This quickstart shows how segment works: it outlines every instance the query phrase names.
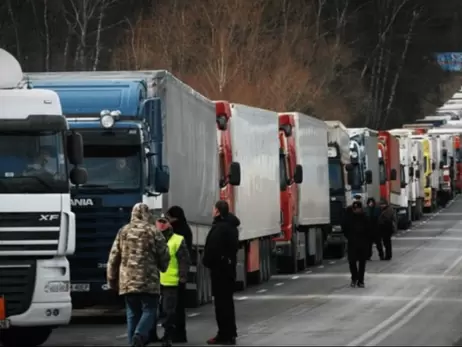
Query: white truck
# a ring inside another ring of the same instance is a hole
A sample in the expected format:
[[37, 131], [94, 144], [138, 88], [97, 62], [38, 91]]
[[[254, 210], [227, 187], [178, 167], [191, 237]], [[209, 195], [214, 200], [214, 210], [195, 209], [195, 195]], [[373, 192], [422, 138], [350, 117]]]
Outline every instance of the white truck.
[[[288, 259], [288, 271], [293, 272], [305, 268], [307, 263], [312, 264], [322, 263], [323, 253], [329, 232], [330, 216], [329, 181], [327, 134], [328, 128], [324, 122], [304, 114], [295, 112], [279, 113], [279, 124], [283, 138], [280, 145], [281, 154], [289, 153], [283, 156], [284, 159], [281, 163], [288, 175], [282, 175], [281, 186], [281, 210], [283, 218], [283, 232], [280, 238], [275, 238], [275, 249], [278, 259]], [[294, 176], [295, 185], [289, 180], [290, 176]], [[280, 270], [287, 273], [284, 265]], [[304, 176], [299, 180], [297, 176]]]
[[[68, 324], [71, 318], [72, 306], [70, 294], [70, 274], [67, 256], [73, 255], [75, 247], [75, 215], [71, 212], [69, 178], [75, 184], [85, 183], [86, 172], [77, 166], [82, 162], [83, 150], [80, 134], [68, 133], [68, 125], [62, 113], [60, 101], [56, 93], [46, 90], [32, 90], [20, 87], [23, 76], [21, 68], [15, 58], [0, 48], [0, 249], [0, 343], [4, 346], [39, 346], [46, 341], [54, 328]], [[68, 175], [66, 157], [74, 167]]]
[[[436, 197], [436, 204], [439, 205], [441, 201], [441, 192], [442, 192], [440, 183], [442, 180], [442, 171], [440, 168], [440, 163], [442, 159], [442, 142], [440, 136], [437, 134], [432, 134], [427, 132], [428, 137], [430, 142], [430, 147], [432, 163], [432, 173], [431, 177], [432, 185], [432, 191]], [[427, 130], [430, 131], [431, 129]]]
[[404, 177], [401, 178], [401, 192], [399, 205], [403, 208], [408, 208], [410, 205], [411, 211], [411, 218], [413, 221], [419, 219], [422, 214], [423, 204], [423, 195], [421, 200], [418, 195], [419, 189], [419, 178], [416, 177], [416, 173], [418, 169], [418, 156], [419, 144], [411, 138], [413, 135], [413, 131], [409, 129], [394, 129], [389, 131], [394, 136], [399, 140], [400, 150], [400, 162], [403, 168]]
[[330, 193], [330, 208], [331, 230], [327, 242], [327, 253], [331, 254], [336, 258], [343, 258], [345, 251], [345, 239], [341, 227], [342, 221], [344, 214], [345, 208], [351, 204], [353, 199], [350, 193], [351, 187], [348, 183], [348, 175], [351, 175], [350, 140], [347, 128], [339, 121], [326, 121], [328, 128], [328, 157], [329, 171]]
[[[260, 283], [267, 280], [271, 277], [272, 238], [279, 235], [281, 231], [280, 208], [280, 162], [278, 132], [278, 114], [272, 111], [223, 101], [216, 101], [218, 137], [218, 149], [220, 160], [220, 175], [221, 199], [228, 202], [232, 210], [240, 220], [239, 233], [240, 246], [237, 257], [237, 289], [244, 289], [250, 281]], [[196, 242], [197, 247], [203, 247], [205, 239], [201, 238]]]

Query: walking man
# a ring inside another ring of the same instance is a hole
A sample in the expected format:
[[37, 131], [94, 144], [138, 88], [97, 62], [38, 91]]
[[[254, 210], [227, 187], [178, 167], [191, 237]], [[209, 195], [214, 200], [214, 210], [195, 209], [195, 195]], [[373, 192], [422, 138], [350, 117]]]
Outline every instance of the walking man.
[[389, 205], [387, 200], [383, 199], [381, 201], [381, 213], [378, 219], [378, 227], [381, 238], [382, 238], [385, 250], [385, 260], [392, 260], [392, 243], [391, 238], [393, 234], [396, 230], [397, 221], [395, 212], [391, 206]]
[[161, 231], [167, 242], [170, 258], [168, 268], [160, 273], [160, 277], [162, 300], [162, 309], [165, 316], [163, 324], [164, 330], [164, 335], [162, 339], [163, 346], [171, 346], [176, 327], [176, 319], [175, 315], [178, 298], [178, 285], [186, 283], [190, 265], [190, 258], [184, 237], [174, 233], [170, 222], [167, 218], [163, 217], [156, 220], [156, 228]]
[[211, 275], [212, 293], [214, 297], [215, 312], [218, 329], [218, 334], [206, 342], [211, 345], [219, 344], [234, 345], [236, 342], [237, 333], [233, 295], [236, 277], [236, 272], [237, 254], [239, 246], [239, 237], [237, 228], [240, 224], [240, 220], [229, 211], [229, 206], [226, 201], [220, 200], [214, 205], [214, 219], [212, 227], [207, 236], [204, 250], [203, 263], [210, 271]]
[[143, 203], [138, 203], [133, 207], [130, 222], [119, 230], [111, 249], [107, 266], [107, 279], [109, 287], [124, 296], [126, 305], [128, 340], [129, 344], [134, 347], [143, 347], [148, 341], [150, 332], [156, 318], [160, 290], [159, 271], [166, 271], [169, 263], [170, 257], [166, 241], [164, 237], [149, 221], [151, 217], [148, 206]]
[[362, 207], [362, 203], [358, 201], [353, 202], [351, 212], [345, 214], [343, 225], [344, 234], [348, 242], [348, 258], [351, 277], [351, 287], [356, 287], [365, 288], [364, 280], [366, 265], [366, 261], [369, 251], [369, 238], [368, 221]]

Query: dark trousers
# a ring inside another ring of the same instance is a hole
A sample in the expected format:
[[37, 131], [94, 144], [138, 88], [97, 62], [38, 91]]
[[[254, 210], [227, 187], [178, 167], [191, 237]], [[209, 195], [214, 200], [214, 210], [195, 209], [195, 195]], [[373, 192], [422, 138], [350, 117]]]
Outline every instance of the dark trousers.
[[162, 325], [164, 329], [164, 340], [168, 341], [172, 340], [175, 332], [176, 326], [176, 311], [178, 292], [178, 286], [162, 286], [161, 290], [162, 300], [162, 310], [163, 314], [162, 321]]
[[379, 235], [374, 235], [370, 243], [370, 251], [368, 259], [369, 259], [372, 257], [373, 253], [373, 247], [375, 243], [375, 245], [380, 259], [384, 258], [383, 242], [382, 239]]
[[176, 333], [175, 331], [176, 336], [186, 338], [186, 314], [185, 310], [186, 302], [186, 283], [180, 283], [178, 287], [178, 292], [176, 308]]
[[149, 339], [150, 331], [155, 323], [156, 319], [159, 296], [154, 294], [135, 294], [129, 294], [125, 295], [126, 313], [127, 319], [128, 341], [131, 345], [134, 334], [140, 335], [146, 343]]
[[214, 273], [212, 272], [212, 287], [214, 298], [215, 313], [218, 329], [217, 339], [222, 340], [228, 340], [237, 337], [237, 332], [234, 302], [233, 296], [234, 288], [234, 280], [231, 276], [227, 276], [226, 272], [224, 273]]
[[351, 277], [352, 282], [357, 283], [364, 283], [364, 279], [366, 266], [366, 257], [367, 249], [358, 249], [350, 248], [348, 251], [348, 258]]
[[387, 234], [382, 237], [382, 238], [385, 250], [385, 259], [390, 260], [392, 257], [392, 244], [391, 235]]

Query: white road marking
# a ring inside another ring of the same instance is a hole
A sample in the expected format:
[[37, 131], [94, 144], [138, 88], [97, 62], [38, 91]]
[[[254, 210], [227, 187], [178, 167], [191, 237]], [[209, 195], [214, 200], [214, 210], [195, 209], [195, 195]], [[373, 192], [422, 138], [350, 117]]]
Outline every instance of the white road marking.
[[246, 300], [249, 298], [247, 296], [243, 296], [241, 297], [235, 297], [235, 300], [240, 301]]
[[294, 276], [290, 279], [295, 280], [299, 278], [299, 276]]
[[387, 327], [392, 324], [399, 319], [416, 304], [426, 296], [430, 292], [431, 288], [430, 287], [425, 289], [416, 297], [400, 309], [387, 319], [382, 322], [367, 332], [357, 338], [345, 346], [359, 346], [363, 345], [365, 341], [369, 340], [371, 338], [383, 329]]
[[462, 241], [462, 237], [439, 236], [428, 236], [416, 237], [404, 236], [406, 237], [393, 238], [402, 241], [410, 241], [423, 240], [427, 240], [456, 241]]
[[318, 268], [320, 269], [324, 268], [324, 265], [319, 265]]
[[256, 292], [257, 293], [259, 294], [267, 292], [267, 289], [261, 289]]
[[[430, 280], [445, 280], [462, 281], [462, 275], [458, 276], [449, 276], [448, 274], [449, 272], [441, 274], [430, 274], [408, 273], [366, 273], [366, 279], [399, 279], [406, 280], [413, 279], [417, 280], [419, 279], [427, 281]], [[299, 277], [301, 279], [319, 279], [342, 278], [349, 278], [352, 274], [345, 272], [343, 273], [316, 273], [308, 275], [300, 274]], [[273, 275], [272, 277], [275, 279], [287, 279], [287, 275]]]
[[459, 247], [426, 247], [424, 246], [420, 247], [420, 246], [416, 248], [417, 247], [402, 247], [396, 246], [398, 247], [393, 247], [393, 250], [400, 250], [407, 251], [414, 250], [425, 251], [444, 252], [452, 252], [459, 251], [462, 249]]
[[455, 268], [459, 265], [462, 260], [462, 256], [458, 257], [443, 273], [443, 275], [447, 275], [448, 274]]
[[329, 264], [332, 265], [336, 263], [335, 261], [329, 261]]
[[431, 301], [431, 299], [440, 291], [435, 291], [427, 297], [416, 307], [399, 320], [394, 324], [370, 341], [364, 346], [376, 346], [384, 340], [395, 332], [400, 329], [404, 326], [412, 319], [418, 315]]
[[127, 333], [120, 335], [116, 336], [116, 339], [122, 339], [127, 338], [128, 334]]
[[307, 270], [306, 272], [305, 270], [305, 274], [310, 274], [313, 272], [311, 270]]
[[188, 317], [192, 318], [193, 317], [199, 316], [201, 314], [199, 313], [192, 313], [188, 314]]
[[282, 282], [278, 282], [280, 283], [276, 283], [275, 286], [281, 286], [285, 284]]

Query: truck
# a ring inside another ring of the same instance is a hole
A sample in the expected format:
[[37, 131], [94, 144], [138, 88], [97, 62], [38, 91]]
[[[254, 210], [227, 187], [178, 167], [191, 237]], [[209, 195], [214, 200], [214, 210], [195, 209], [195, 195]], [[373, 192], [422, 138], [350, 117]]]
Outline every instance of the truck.
[[348, 183], [351, 187], [351, 195], [355, 196], [359, 195], [365, 204], [367, 199], [371, 197], [378, 201], [380, 198], [379, 171], [378, 146], [378, 132], [367, 128], [348, 128], [348, 132], [350, 137], [350, 153], [352, 168], [352, 172]]
[[[220, 198], [229, 203], [231, 211], [237, 215], [241, 222], [239, 233], [240, 246], [237, 257], [237, 290], [244, 289], [249, 283], [260, 283], [269, 279], [272, 273], [272, 238], [280, 234], [281, 230], [280, 219], [280, 185], [279, 181], [281, 166], [281, 158], [279, 152], [278, 132], [279, 126], [278, 114], [271, 111], [223, 101], [215, 101], [219, 163], [219, 174]], [[197, 247], [204, 247], [203, 238], [201, 243], [196, 244]], [[244, 174], [241, 178], [241, 169]]]
[[[70, 132], [57, 94], [51, 90], [31, 89], [24, 83], [22, 70], [16, 59], [6, 51], [0, 49], [0, 191], [2, 195], [0, 206], [0, 346], [38, 346], [44, 343], [56, 327], [67, 325], [71, 320], [72, 305], [70, 293], [70, 275], [68, 257], [75, 252], [75, 216], [71, 211], [69, 179], [75, 184], [85, 183], [85, 171], [79, 166], [83, 160], [82, 137], [76, 132]], [[72, 169], [68, 171], [67, 158]]]
[[423, 168], [422, 170], [425, 182], [424, 187], [424, 197], [423, 212], [427, 213], [433, 211], [436, 203], [436, 195], [434, 191], [433, 192], [432, 181], [433, 167], [432, 158], [431, 143], [428, 135], [424, 134], [418, 134], [411, 137], [412, 141], [417, 141], [421, 144], [423, 160]]
[[399, 140], [388, 131], [380, 131], [379, 134], [378, 148], [380, 172], [380, 186], [381, 198], [387, 200], [389, 203], [395, 210], [397, 214], [404, 209], [406, 212], [407, 208], [407, 196], [401, 196], [402, 177], [400, 159], [400, 153]]
[[329, 188], [330, 204], [330, 211], [331, 231], [327, 240], [326, 253], [336, 258], [342, 258], [345, 253], [346, 242], [341, 227], [345, 209], [352, 203], [352, 197], [350, 193], [351, 187], [348, 183], [348, 177], [351, 173], [351, 162], [349, 144], [349, 137], [347, 128], [339, 121], [325, 121], [328, 127], [328, 154], [329, 176], [330, 190]]
[[444, 191], [441, 183], [443, 180], [443, 172], [440, 164], [442, 160], [442, 140], [440, 136], [436, 134], [429, 134], [430, 129], [426, 132], [430, 142], [431, 157], [432, 163], [432, 193], [434, 197], [434, 204], [433, 209], [435, 209], [442, 204]]
[[280, 165], [281, 217], [281, 235], [273, 239], [275, 243], [275, 254], [279, 271], [293, 273], [305, 268], [307, 264], [317, 264], [323, 262], [323, 251], [328, 237], [330, 221], [328, 166], [327, 125], [323, 122], [313, 117], [297, 112], [279, 113]]
[[219, 168], [217, 148], [216, 113], [214, 103], [200, 94], [165, 70], [143, 71], [35, 73], [28, 74], [29, 81], [36, 87], [54, 90], [60, 96], [63, 108], [71, 128], [80, 132], [84, 141], [84, 164], [88, 172], [88, 183], [73, 188], [71, 201], [76, 217], [77, 239], [75, 256], [70, 259], [73, 303], [77, 309], [95, 305], [112, 305], [117, 302], [113, 291], [109, 291], [106, 282], [106, 265], [110, 248], [119, 229], [130, 220], [130, 214], [134, 204], [142, 201], [150, 207], [154, 218], [174, 204], [183, 208], [193, 233], [194, 251], [192, 255], [193, 262], [187, 285], [187, 303], [192, 306], [211, 300], [211, 288], [206, 268], [202, 265], [202, 246], [213, 219], [212, 208], [219, 196]]
[[399, 208], [397, 214], [398, 224], [398, 228], [407, 229], [411, 224], [413, 220], [417, 220], [417, 215], [419, 210], [417, 194], [417, 181], [415, 177], [415, 173], [417, 164], [417, 144], [413, 144], [411, 137], [413, 133], [412, 130], [406, 129], [393, 129], [388, 132], [397, 139], [399, 147], [400, 169], [401, 183], [400, 181], [401, 192]]
[[424, 206], [425, 188], [426, 180], [424, 172], [424, 154], [423, 141], [419, 139], [414, 139], [412, 132], [409, 137], [410, 137], [411, 146], [412, 160], [414, 168], [413, 190], [415, 186], [416, 206], [413, 210], [414, 220], [420, 220], [423, 215]]

